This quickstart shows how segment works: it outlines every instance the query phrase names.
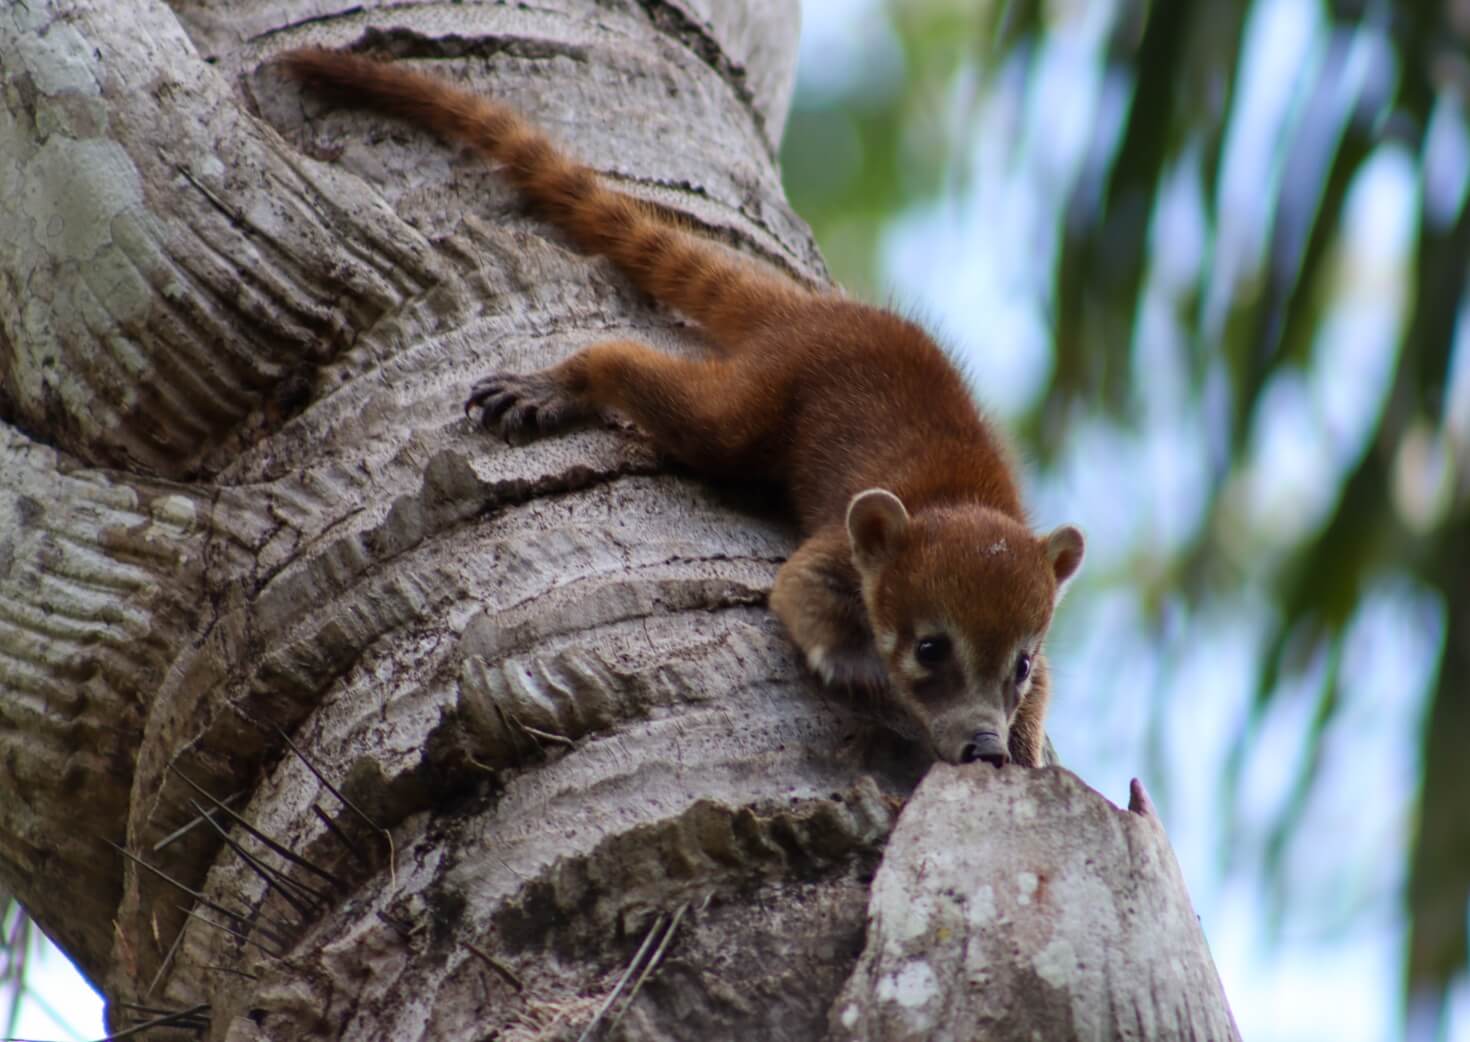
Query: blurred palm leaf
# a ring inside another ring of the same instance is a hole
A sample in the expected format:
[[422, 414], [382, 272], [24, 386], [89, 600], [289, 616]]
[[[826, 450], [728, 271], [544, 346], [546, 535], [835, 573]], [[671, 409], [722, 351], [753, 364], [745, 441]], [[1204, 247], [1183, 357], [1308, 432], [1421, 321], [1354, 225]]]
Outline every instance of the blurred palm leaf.
[[25, 993], [27, 969], [33, 928], [28, 915], [15, 899], [0, 892], [0, 1009], [4, 1010], [4, 1038], [14, 1038], [19, 1018], [21, 999]]
[[[1029, 449], [1047, 461], [1063, 448], [1076, 417], [1096, 408], [1127, 424], [1136, 386], [1150, 378], [1132, 349], [1154, 269], [1150, 238], [1170, 176], [1193, 170], [1208, 212], [1204, 268], [1173, 302], [1188, 327], [1186, 367], [1199, 403], [1222, 376], [1228, 407], [1202, 412], [1215, 478], [1198, 528], [1165, 566], [1140, 569], [1141, 598], [1161, 633], [1171, 607], [1233, 596], [1254, 566], [1276, 605], [1257, 667], [1256, 697], [1227, 763], [1225, 829], [1230, 829], [1249, 751], [1269, 707], [1292, 695], [1314, 699], [1286, 801], [1267, 833], [1266, 870], [1276, 875], [1321, 771], [1323, 740], [1341, 710], [1346, 643], [1367, 592], [1393, 576], [1411, 576], [1439, 596], [1446, 638], [1422, 733], [1416, 841], [1407, 856], [1409, 944], [1405, 981], [1410, 1035], [1428, 1037], [1441, 1029], [1447, 985], [1467, 964], [1466, 914], [1470, 904], [1470, 754], [1470, 486], [1462, 466], [1447, 506], [1405, 520], [1394, 489], [1408, 443], [1425, 435], [1455, 451], [1445, 398], [1470, 266], [1470, 213], [1463, 188], [1449, 205], [1426, 196], [1433, 121], [1447, 118], [1464, 134], [1458, 103], [1470, 90], [1463, 6], [1447, 0], [1347, 0], [1303, 7], [1315, 20], [1311, 58], [1289, 71], [1290, 93], [1269, 139], [1271, 172], [1258, 187], [1259, 216], [1241, 217], [1224, 190], [1238, 123], [1246, 117], [1245, 53], [1268, 1], [1118, 0], [1100, 59], [1107, 83], [1127, 85], [1121, 121], [1098, 120], [1090, 157], [1054, 216], [1060, 243], [1052, 278], [1054, 369], [1046, 394], [1020, 427]], [[1000, 69], [1021, 81], [1035, 72], [1032, 57], [1069, 5], [927, 3], [890, 4], [908, 74], [885, 94], [864, 96], [859, 111], [831, 98], [795, 114], [785, 150], [790, 195], [824, 242], [850, 251], [831, 260], [840, 277], [862, 289], [876, 282], [874, 252], [886, 216], [950, 189], [944, 172], [963, 171], [976, 108]], [[1274, 385], [1314, 368], [1345, 284], [1340, 268], [1352, 192], [1371, 163], [1392, 151], [1414, 164], [1420, 179], [1415, 235], [1392, 375], [1362, 449], [1337, 461], [1336, 489], [1320, 518], [1254, 564], [1226, 545], [1221, 534], [1242, 524], [1227, 495], [1249, 465], [1261, 413]], [[834, 154], [819, 133], [846, 120], [858, 163], [831, 191]], [[1240, 220], [1258, 220], [1259, 257], [1220, 252]], [[966, 83], [958, 130], [939, 132], [938, 100]]]

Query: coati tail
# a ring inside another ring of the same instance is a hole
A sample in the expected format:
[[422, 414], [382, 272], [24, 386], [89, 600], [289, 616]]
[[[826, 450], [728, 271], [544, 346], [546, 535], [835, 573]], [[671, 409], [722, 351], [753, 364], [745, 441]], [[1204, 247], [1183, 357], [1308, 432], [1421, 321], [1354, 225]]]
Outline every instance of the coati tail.
[[503, 168], [503, 173], [545, 219], [557, 226], [585, 252], [606, 255], [644, 292], [696, 320], [724, 345], [734, 347], [759, 323], [777, 321], [809, 294], [797, 284], [726, 257], [710, 242], [676, 225], [648, 204], [606, 186], [594, 171], [566, 156], [548, 137], [507, 106], [394, 63], [324, 49], [312, 48], [289, 51], [273, 60], [291, 78], [344, 104], [380, 110], [431, 130], [446, 140], [464, 143]]

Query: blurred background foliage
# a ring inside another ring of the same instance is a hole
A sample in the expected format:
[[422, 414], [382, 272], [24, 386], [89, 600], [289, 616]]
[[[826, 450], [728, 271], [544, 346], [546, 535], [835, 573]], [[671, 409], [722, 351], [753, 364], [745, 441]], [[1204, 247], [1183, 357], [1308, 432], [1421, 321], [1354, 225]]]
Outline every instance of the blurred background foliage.
[[[1218, 888], [1244, 878], [1267, 941], [1304, 930], [1330, 943], [1375, 915], [1398, 975], [1337, 986], [1392, 992], [1395, 1028], [1411, 1039], [1447, 1037], [1465, 981], [1470, 882], [1470, 329], [1467, 317], [1470, 1], [1320, 2], [1305, 0], [1055, 0], [1051, 3], [962, 0], [807, 0], [801, 80], [781, 156], [791, 203], [813, 226], [835, 278], [853, 293], [920, 310], [970, 365], [980, 398], [1011, 427], [1037, 474], [1033, 497], [1046, 524], [1078, 515], [1089, 532], [1088, 582], [1058, 626], [1076, 659], [1055, 700], [1053, 731], [1064, 759], [1095, 783], [1127, 749], [1169, 813], [1205, 816]], [[1121, 710], [1137, 718], [1136, 736], [1115, 719]]]

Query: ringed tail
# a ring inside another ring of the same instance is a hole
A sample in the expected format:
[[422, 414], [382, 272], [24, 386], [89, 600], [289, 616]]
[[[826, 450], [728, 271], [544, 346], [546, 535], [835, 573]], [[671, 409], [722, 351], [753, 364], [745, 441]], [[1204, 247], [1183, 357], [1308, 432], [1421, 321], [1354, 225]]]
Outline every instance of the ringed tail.
[[810, 293], [782, 276], [765, 273], [722, 255], [709, 241], [676, 225], [642, 201], [606, 186], [592, 169], [569, 158], [545, 134], [507, 106], [397, 64], [320, 48], [304, 48], [283, 53], [272, 62], [305, 87], [346, 104], [379, 110], [431, 130], [445, 140], [470, 146], [488, 161], [501, 165], [504, 175], [529, 200], [537, 212], [568, 235], [583, 252], [607, 256], [645, 293], [696, 320], [724, 346], [733, 347], [764, 319], [771, 320]]

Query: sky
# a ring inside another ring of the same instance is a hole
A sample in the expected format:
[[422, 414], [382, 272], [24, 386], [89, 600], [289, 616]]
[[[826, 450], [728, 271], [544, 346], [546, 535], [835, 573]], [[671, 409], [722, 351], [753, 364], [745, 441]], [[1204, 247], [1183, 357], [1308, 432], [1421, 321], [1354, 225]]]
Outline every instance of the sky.
[[27, 993], [21, 1000], [14, 1036], [21, 1039], [56, 1040], [101, 1039], [105, 1034], [102, 1017], [102, 1001], [75, 969], [65, 955], [36, 931], [33, 936], [27, 969]]
[[[1057, 691], [1048, 727], [1067, 765], [1110, 799], [1123, 804], [1130, 777], [1141, 777], [1158, 802], [1243, 1036], [1253, 1042], [1364, 1042], [1398, 1037], [1404, 934], [1400, 899], [1410, 803], [1419, 780], [1416, 739], [1440, 634], [1437, 610], [1407, 581], [1372, 590], [1353, 625], [1345, 709], [1327, 736], [1325, 767], [1286, 861], [1289, 902], [1278, 920], [1257, 865], [1271, 820], [1290, 789], [1312, 702], [1307, 697], [1279, 700], [1263, 721], [1243, 771], [1243, 796], [1235, 821], [1223, 823], [1220, 811], [1227, 745], [1246, 720], [1266, 603], [1245, 590], [1240, 601], [1173, 622], [1165, 635], [1146, 631], [1140, 606], [1119, 576], [1137, 566], [1144, 549], [1176, 546], [1193, 531], [1208, 474], [1184, 374], [1177, 371], [1171, 295], [1203, 261], [1205, 200], [1185, 169], [1160, 209], [1152, 275], [1135, 344], [1156, 379], [1138, 392], [1136, 430], [1082, 424], [1055, 474], [1029, 491], [1040, 524], [1076, 521], [1088, 532], [1089, 558], [1050, 640]], [[979, 397], [1001, 419], [1019, 414], [1041, 394], [1049, 375], [1048, 208], [1076, 175], [1092, 120], [1117, 119], [1121, 97], [1102, 88], [1096, 59], [1107, 3], [1051, 4], [1057, 14], [1028, 99], [995, 98], [977, 111], [965, 190], [895, 216], [883, 238], [882, 293], [928, 317], [968, 363]], [[1340, 278], [1351, 303], [1327, 321], [1306, 373], [1272, 388], [1254, 430], [1239, 499], [1252, 531], [1286, 544], [1329, 503], [1331, 477], [1357, 457], [1389, 371], [1415, 210], [1415, 173], [1408, 158], [1389, 149], [1374, 156], [1350, 195]], [[1308, 0], [1261, 0], [1246, 42], [1247, 92], [1231, 137], [1220, 202], [1245, 215], [1261, 206], [1290, 104], [1293, 79], [1321, 45], [1322, 10]], [[879, 0], [805, 0], [799, 89], [809, 96], [884, 87], [905, 70]], [[59, 953], [48, 949], [34, 958], [17, 1035], [36, 1039], [101, 1038], [101, 1003]], [[1463, 192], [1470, 154], [1461, 119], [1446, 118], [1430, 206]], [[1258, 221], [1243, 219], [1222, 233], [1213, 280], [1229, 279], [1259, 259]], [[1462, 980], [1454, 995], [1448, 1038], [1470, 1038], [1470, 986]], [[1420, 487], [1402, 492], [1406, 502], [1434, 510], [1436, 456], [1428, 447]], [[1453, 394], [1470, 403], [1470, 348], [1460, 344]], [[1374, 735], [1375, 765], [1367, 772], [1350, 750], [1363, 734]], [[1374, 54], [1359, 59], [1371, 87]], [[1045, 113], [1047, 134], [1024, 132]]]

